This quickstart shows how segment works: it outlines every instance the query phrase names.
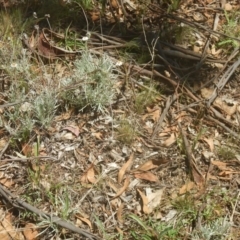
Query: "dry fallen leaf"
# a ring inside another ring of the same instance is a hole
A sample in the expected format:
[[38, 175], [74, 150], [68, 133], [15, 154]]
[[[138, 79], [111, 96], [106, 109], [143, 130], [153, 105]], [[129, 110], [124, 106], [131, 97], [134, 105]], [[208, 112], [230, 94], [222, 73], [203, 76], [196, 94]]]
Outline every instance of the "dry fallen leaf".
[[73, 125], [65, 127], [61, 130], [67, 130], [74, 134], [77, 138], [78, 137], [80, 132], [79, 129], [79, 127], [77, 126], [71, 126]]
[[179, 193], [181, 195], [186, 193], [187, 192], [188, 192], [196, 186], [194, 182], [191, 181], [185, 184], [180, 188]]
[[92, 163], [91, 165], [83, 175], [80, 179], [81, 182], [84, 183], [92, 183], [92, 184], [96, 183], [95, 173], [94, 166]]
[[5, 187], [9, 189], [14, 183], [12, 179], [5, 178], [1, 178], [0, 181], [1, 184], [5, 186]]
[[151, 119], [155, 122], [157, 122], [159, 119], [160, 115], [161, 111], [160, 113], [160, 108], [158, 107], [156, 107], [152, 109], [147, 107], [147, 109], [148, 113], [143, 116], [142, 119], [143, 120], [145, 120], [147, 118]]
[[33, 152], [32, 146], [26, 143], [24, 144], [22, 144], [22, 153], [27, 157], [33, 156], [32, 155], [32, 150]]
[[147, 206], [148, 206], [149, 213], [153, 212], [153, 210], [161, 204], [162, 195], [163, 195], [164, 188], [161, 189], [156, 191], [156, 192], [148, 194], [147, 196], [148, 202]]
[[111, 187], [116, 193], [118, 190], [118, 189], [112, 182], [108, 181], [108, 183], [109, 187]]
[[[232, 171], [223, 171], [219, 173], [218, 176], [226, 178], [225, 177], [230, 177], [231, 178], [233, 173], [235, 172]], [[230, 175], [231, 176], [229, 176], [229, 175]]]
[[208, 144], [211, 151], [212, 153], [214, 150], [214, 143], [213, 138], [203, 138], [204, 141]]
[[102, 136], [104, 135], [100, 132], [93, 132], [92, 135], [97, 138], [97, 139], [102, 140]]
[[117, 211], [117, 219], [122, 225], [124, 222], [122, 216], [124, 206], [124, 202], [123, 204], [122, 202]]
[[3, 240], [14, 240], [12, 239], [20, 240], [24, 240], [24, 237], [21, 232], [17, 231], [17, 229], [15, 229], [12, 223], [12, 215], [8, 213], [3, 213], [1, 214], [0, 229], [0, 239]]
[[112, 198], [114, 199], [122, 195], [122, 193], [126, 190], [129, 185], [130, 181], [130, 179], [131, 178], [127, 177], [124, 182], [124, 186], [121, 188], [119, 190], [115, 196]]
[[14, 239], [14, 236], [11, 237], [11, 235], [7, 233], [10, 232], [14, 232], [14, 229], [11, 222], [11, 217], [9, 217], [8, 215], [3, 219], [1, 220], [0, 225], [0, 239], [3, 240], [9, 240]]
[[148, 171], [150, 170], [158, 167], [162, 164], [164, 164], [168, 162], [168, 160], [164, 159], [158, 159], [156, 160], [149, 160], [141, 165], [139, 167], [132, 171], [132, 172], [139, 171]]
[[167, 147], [168, 147], [174, 143], [175, 143], [177, 138], [175, 134], [173, 133], [171, 133], [171, 136], [163, 142], [163, 145]]
[[230, 3], [226, 3], [224, 7], [225, 10], [227, 11], [231, 11], [233, 7], [232, 6]]
[[216, 46], [214, 44], [211, 49], [211, 54], [213, 55], [217, 55], [218, 56], [222, 53], [223, 49], [221, 49], [221, 48], [216, 50]]
[[38, 51], [38, 54], [40, 54], [45, 57], [51, 60], [56, 58], [57, 57], [57, 53], [56, 49], [49, 44], [49, 42], [47, 42], [44, 36], [43, 32], [42, 31], [39, 35], [38, 39], [38, 43], [37, 47]]
[[36, 229], [37, 227], [36, 225], [31, 223], [27, 223], [24, 228], [23, 231], [24, 237], [25, 235], [26, 240], [36, 240], [39, 233], [38, 232]]
[[122, 201], [117, 198], [113, 198], [115, 199], [110, 200], [111, 206], [113, 210], [114, 210], [118, 209], [119, 205], [119, 200], [120, 202]]
[[[230, 116], [234, 114], [237, 110], [238, 104], [238, 102], [227, 97], [227, 96], [223, 96], [221, 97], [217, 97], [213, 103], [213, 105], [219, 108], [223, 111], [228, 115]], [[214, 91], [213, 89], [212, 89], [205, 88], [201, 89], [201, 94], [204, 99], [209, 99], [212, 95]]]
[[224, 177], [228, 176], [226, 175], [239, 174], [239, 171], [235, 171], [231, 168], [227, 166], [227, 163], [219, 161], [213, 161], [212, 159], [211, 164], [217, 166], [219, 170], [221, 170], [221, 172], [219, 174], [219, 176]]
[[114, 0], [109, 1], [111, 2], [111, 6], [115, 9], [119, 8], [118, 3], [118, 1]]
[[35, 48], [37, 44], [37, 40], [34, 34], [34, 30], [28, 40], [29, 45], [31, 48]]
[[191, 161], [191, 170], [192, 176], [194, 180], [194, 181], [197, 185], [202, 187], [204, 182], [204, 178], [202, 174], [195, 163], [193, 162], [195, 161]]
[[116, 227], [117, 230], [120, 235], [123, 235], [123, 231], [118, 227]]
[[134, 175], [135, 177], [141, 179], [153, 182], [157, 182], [159, 181], [157, 176], [150, 172], [135, 172]]
[[100, 16], [99, 12], [89, 12], [89, 13], [91, 16], [91, 18], [93, 22], [97, 20], [99, 20]]
[[41, 164], [37, 163], [37, 164], [32, 160], [28, 160], [28, 164], [31, 170], [35, 172], [42, 172], [46, 169], [46, 165], [45, 164]]
[[142, 210], [145, 214], [149, 214], [150, 213], [150, 209], [149, 211], [147, 204], [148, 206], [148, 200], [146, 196], [145, 197], [145, 193], [144, 195], [138, 188], [137, 190], [138, 192], [141, 197], [142, 201]]
[[95, 173], [93, 165], [87, 172], [87, 178], [90, 183], [96, 183], [95, 174]]
[[6, 138], [2, 138], [1, 140], [0, 138], [0, 151], [2, 151], [7, 145], [8, 144]]
[[89, 227], [91, 229], [92, 229], [92, 225], [90, 221], [90, 220], [85, 217], [81, 217], [81, 216], [77, 214], [76, 217], [81, 220], [81, 221], [86, 223]]
[[119, 171], [118, 176], [118, 183], [120, 184], [126, 171], [130, 169], [132, 165], [134, 156], [134, 154], [132, 153], [129, 158], [129, 159], [122, 167]]
[[75, 223], [77, 227], [82, 227], [83, 222], [81, 220], [77, 218]]
[[229, 170], [228, 166], [227, 168], [227, 163], [219, 161], [216, 161], [212, 160], [211, 163], [212, 164], [216, 166], [221, 170]]
[[57, 116], [53, 119], [56, 121], [59, 121], [66, 120], [70, 119], [71, 116], [74, 110], [75, 109], [70, 109], [69, 111], [64, 113], [59, 116]]
[[237, 107], [238, 105], [236, 101], [232, 101], [229, 99], [223, 99], [222, 97], [222, 99], [218, 97], [217, 99], [216, 97], [216, 99], [213, 104], [215, 104], [213, 105], [219, 108], [227, 114], [227, 115], [232, 116], [237, 111]]
[[213, 93], [213, 89], [203, 88], [201, 90], [201, 96], [205, 99], [209, 99]]

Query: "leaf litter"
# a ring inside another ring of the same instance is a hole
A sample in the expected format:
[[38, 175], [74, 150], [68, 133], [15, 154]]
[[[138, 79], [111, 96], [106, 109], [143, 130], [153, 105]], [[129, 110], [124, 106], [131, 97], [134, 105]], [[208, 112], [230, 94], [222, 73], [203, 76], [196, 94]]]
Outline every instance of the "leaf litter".
[[[217, 150], [226, 145], [238, 152], [238, 142], [230, 129], [237, 131], [239, 123], [238, 111], [239, 105], [237, 92], [239, 88], [238, 71], [231, 81], [227, 82], [225, 87], [215, 88], [218, 78], [212, 81], [212, 76], [225, 71], [224, 63], [216, 62], [227, 54], [224, 48], [216, 49], [217, 33], [210, 39], [212, 45], [205, 51], [209, 54], [200, 58], [207, 61], [193, 78], [189, 75], [185, 83], [185, 73], [174, 69], [179, 66], [184, 67], [184, 62], [176, 59], [165, 66], [169, 74], [165, 77], [162, 71], [153, 70], [147, 66], [143, 68], [139, 65], [134, 66], [127, 62], [114, 71], [119, 73], [118, 83], [113, 84], [119, 95], [101, 112], [92, 111], [86, 105], [80, 110], [70, 106], [61, 106], [49, 128], [34, 126], [31, 137], [26, 141], [22, 140], [16, 148], [9, 147], [5, 150], [6, 141], [4, 141], [1, 156], [1, 185], [23, 197], [25, 193], [39, 209], [44, 209], [49, 213], [53, 212], [71, 219], [74, 224], [104, 238], [108, 234], [112, 234], [116, 231], [125, 239], [130, 239], [128, 214], [133, 213], [143, 220], [150, 216], [161, 222], [181, 221], [177, 208], [172, 202], [193, 195], [198, 217], [191, 222], [186, 233], [186, 227], [180, 226], [177, 239], [185, 239], [194, 232], [193, 223], [197, 221], [204, 225], [203, 217], [199, 202], [209, 201], [216, 204], [215, 199], [220, 198], [218, 207], [227, 210], [220, 215], [224, 217], [231, 212], [233, 221], [238, 227], [238, 205], [233, 209], [218, 195], [209, 200], [199, 195], [204, 192], [211, 194], [211, 190], [222, 191], [227, 188], [233, 200], [239, 184], [239, 161], [236, 156], [230, 160], [219, 155]], [[31, 54], [49, 60], [49, 73], [53, 59], [60, 58], [74, 59], [77, 53], [55, 45], [63, 36], [47, 28], [40, 30], [40, 35], [32, 34], [31, 38], [23, 41]], [[162, 96], [143, 108], [143, 114], [136, 114], [133, 107], [136, 94], [142, 91], [142, 86], [148, 87], [146, 81], [141, 79], [142, 75], [151, 76], [157, 83], [157, 87], [162, 90]], [[179, 10], [182, 14], [198, 23], [200, 32], [203, 21], [209, 31], [213, 21], [211, 8], [206, 7], [207, 1], [195, 4], [204, 10], [190, 14], [195, 11], [190, 1], [185, 1]], [[196, 45], [192, 46], [187, 42], [183, 42], [180, 46], [190, 46], [186, 49], [181, 49], [182, 53], [195, 57], [202, 53], [208, 36], [202, 32], [193, 34], [188, 39], [194, 37]], [[119, 120], [124, 118], [128, 121], [131, 129], [135, 129], [136, 133], [128, 144], [117, 138]], [[116, 63], [120, 60], [113, 57], [111, 45], [112, 37], [95, 36], [86, 44], [92, 52], [99, 43], [98, 37], [102, 37], [102, 50], [111, 49], [106, 51]], [[110, 21], [115, 21], [114, 14], [119, 17], [130, 11], [136, 11], [137, 7], [129, 1], [123, 6], [118, 6], [117, 1], [111, 1], [114, 12], [108, 15]], [[35, 239], [39, 233], [35, 225], [24, 220], [23, 228], [19, 233], [27, 239]], [[64, 63], [55, 63], [57, 77], [67, 82], [72, 73]], [[8, 127], [4, 112], [10, 113], [18, 107], [5, 108], [1, 115], [8, 133], [13, 132], [13, 126], [20, 126], [18, 121]], [[2, 221], [7, 232], [19, 232], [10, 217], [7, 215]], [[91, 11], [90, 15], [93, 21], [100, 20], [99, 11]], [[169, 14], [171, 21], [165, 18], [167, 23], [180, 21], [179, 16]], [[208, 108], [202, 103], [209, 101], [216, 91], [218, 95]], [[221, 7], [230, 12], [236, 5], [227, 3]], [[114, 38], [114, 45], [127, 44], [123, 39]], [[102, 224], [104, 231], [100, 234], [96, 227], [97, 222]], [[30, 186], [34, 186], [33, 197], [25, 186]], [[133, 76], [138, 75], [137, 81], [144, 81], [140, 84], [126, 74]], [[83, 94], [82, 90], [70, 93], [75, 96]], [[45, 84], [50, 80], [42, 76], [41, 84]], [[94, 58], [99, 58], [103, 52], [95, 52]], [[201, 86], [212, 82], [216, 82], [208, 88]], [[47, 231], [47, 238], [53, 237], [51, 231]], [[96, 84], [90, 81], [88, 84], [94, 89]], [[40, 138], [41, 146], [38, 146], [36, 136]], [[72, 234], [64, 232], [63, 236], [67, 238]], [[158, 15], [150, 8], [151, 15]], [[175, 98], [168, 98], [173, 91]], [[146, 227], [146, 232], [151, 233], [150, 227]], [[32, 92], [37, 93], [40, 88], [35, 88]], [[181, 55], [181, 60], [189, 56]], [[54, 76], [46, 72], [44, 76]], [[61, 83], [56, 82], [55, 89]], [[33, 199], [42, 199], [36, 203]], [[194, 51], [189, 53], [191, 46]], [[64, 92], [63, 87], [58, 92]], [[200, 84], [201, 89], [196, 91]], [[64, 210], [64, 205], [69, 208]], [[65, 102], [66, 98], [59, 103]], [[227, 63], [232, 64], [231, 60]]]

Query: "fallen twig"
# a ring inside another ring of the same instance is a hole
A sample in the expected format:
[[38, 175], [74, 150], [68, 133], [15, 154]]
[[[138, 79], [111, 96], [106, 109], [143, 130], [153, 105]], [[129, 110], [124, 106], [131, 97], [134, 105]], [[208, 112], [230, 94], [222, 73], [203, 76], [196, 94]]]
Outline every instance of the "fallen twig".
[[39, 217], [46, 219], [50, 222], [60, 226], [64, 228], [68, 229], [74, 232], [84, 236], [92, 240], [96, 239], [99, 240], [100, 238], [89, 232], [83, 229], [77, 227], [71, 223], [61, 219], [61, 218], [58, 217], [47, 213], [45, 213], [35, 207], [16, 197], [9, 191], [6, 189], [0, 184], [0, 195], [9, 203], [13, 206], [19, 209], [26, 209], [31, 212], [36, 214], [40, 216]]
[[55, 161], [59, 161], [58, 159], [52, 156], [41, 156], [31, 157], [21, 158], [17, 158], [13, 156], [7, 155], [7, 156], [11, 158], [7, 159], [2, 159], [2, 161], [7, 161], [12, 162], [12, 161], [27, 162], [28, 160], [43, 159], [53, 159]]
[[200, 90], [204, 88], [211, 83], [218, 79], [222, 73], [227, 67], [230, 62], [239, 52], [239, 48], [238, 48], [234, 49], [234, 50], [228, 58], [228, 60], [226, 61], [224, 65], [218, 72], [214, 77], [205, 83], [199, 88], [194, 91], [194, 92], [198, 92]]
[[0, 108], [10, 107], [18, 104], [23, 103], [23, 101], [19, 101], [21, 102], [8, 103], [0, 105]]
[[[179, 90], [180, 88], [183, 94], [184, 93], [187, 95], [196, 102], [201, 102], [201, 100], [192, 92], [185, 86], [180, 84], [176, 81], [171, 78], [165, 76], [159, 72], [155, 70], [150, 71], [139, 66], [126, 63], [124, 64], [137, 72], [130, 75], [132, 77], [137, 74], [144, 74], [148, 76], [153, 77], [154, 75], [159, 77], [165, 80], [169, 83], [175, 88], [179, 86]], [[218, 111], [212, 106], [210, 106], [210, 110], [212, 111], [216, 118], [228, 124], [228, 125], [232, 125], [232, 123], [223, 117], [221, 113]], [[223, 124], [219, 124], [219, 126], [226, 130], [232, 135], [235, 137], [240, 138], [240, 136], [232, 131], [226, 126]], [[97, 51], [93, 50], [90, 49], [91, 52], [98, 55], [100, 55], [102, 54]], [[117, 62], [117, 60], [113, 58], [111, 59], [115, 62]], [[231, 60], [234, 55], [235, 57], [235, 54], [230, 58], [227, 60]], [[216, 122], [220, 123], [219, 121]]]
[[[238, 41], [239, 43], [240, 41], [240, 39], [236, 37], [233, 37], [223, 33], [210, 29], [208, 27], [201, 25], [203, 24], [198, 23], [195, 21], [191, 21], [191, 22], [183, 18], [175, 16], [176, 15], [170, 14], [166, 14], [165, 17], [174, 19], [178, 21], [182, 22], [189, 25], [190, 26], [197, 27], [210, 33], [214, 35], [221, 36]], [[161, 10], [160, 8], [158, 9], [151, 9], [154, 11], [159, 11], [159, 9]]]
[[196, 184], [200, 185], [204, 183], [204, 178], [199, 170], [196, 165], [194, 160], [192, 156], [192, 151], [188, 141], [185, 133], [181, 126], [181, 125], [178, 121], [178, 126], [181, 132], [182, 138], [185, 148], [185, 152], [188, 164], [191, 172], [191, 176], [193, 180]]
[[177, 98], [178, 97], [177, 94], [175, 94], [173, 95], [169, 97], [168, 97], [164, 111], [162, 112], [158, 122], [157, 123], [155, 128], [152, 134], [152, 139], [153, 141], [159, 129], [161, 128], [163, 121], [165, 118], [167, 114], [170, 107]]
[[223, 88], [225, 86], [229, 79], [235, 71], [240, 64], [240, 57], [233, 65], [228, 68], [228, 69], [224, 74], [218, 83], [212, 94], [212, 95], [208, 101], [207, 105], [209, 108], [212, 103], [216, 98], [218, 94]]
[[3, 155], [7, 149], [10, 143], [10, 139], [5, 145], [0, 154], [0, 161]]
[[217, 118], [214, 118], [210, 116], [208, 118], [213, 121], [228, 132], [233, 136], [237, 138], [238, 139], [240, 139], [240, 135], [237, 133], [233, 131], [224, 124], [216, 119]]

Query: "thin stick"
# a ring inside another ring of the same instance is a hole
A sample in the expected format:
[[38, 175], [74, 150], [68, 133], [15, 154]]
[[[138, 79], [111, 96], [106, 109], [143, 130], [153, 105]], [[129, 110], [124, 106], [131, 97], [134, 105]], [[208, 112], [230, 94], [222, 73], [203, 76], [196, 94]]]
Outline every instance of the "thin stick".
[[152, 135], [151, 139], [154, 140], [155, 137], [158, 131], [158, 129], [159, 131], [165, 118], [171, 105], [172, 105], [177, 98], [178, 97], [177, 94], [173, 94], [175, 95], [170, 96], [167, 100], [165, 108], [163, 112], [162, 112], [158, 122], [157, 123]]
[[212, 103], [216, 98], [218, 94], [223, 88], [226, 84], [232, 75], [238, 67], [240, 64], [240, 57], [233, 65], [229, 67], [222, 77], [218, 83], [207, 104], [207, 105], [209, 108]]
[[71, 223], [64, 220], [56, 216], [48, 214], [43, 212], [37, 208], [20, 199], [15, 197], [11, 192], [6, 189], [0, 184], [0, 195], [8, 202], [14, 206], [20, 209], [22, 209], [24, 208], [38, 215], [39, 215], [39, 217], [46, 219], [51, 222], [56, 224], [62, 227], [70, 230], [74, 232], [84, 236], [92, 240], [96, 239], [99, 240], [100, 238], [89, 232], [83, 229], [77, 227]]

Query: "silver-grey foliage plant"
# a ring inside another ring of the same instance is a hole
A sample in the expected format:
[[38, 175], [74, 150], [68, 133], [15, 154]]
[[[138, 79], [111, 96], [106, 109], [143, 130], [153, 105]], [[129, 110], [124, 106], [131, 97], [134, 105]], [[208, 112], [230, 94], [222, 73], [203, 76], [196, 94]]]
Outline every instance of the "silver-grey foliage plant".
[[82, 53], [81, 59], [76, 60], [74, 64], [75, 68], [74, 73], [72, 77], [65, 80], [63, 83], [66, 89], [70, 86], [77, 86], [69, 89], [72, 90], [66, 90], [65, 94], [65, 98], [73, 105], [77, 105], [83, 108], [89, 106], [94, 110], [103, 111], [105, 107], [111, 105], [115, 97], [116, 91], [114, 87], [115, 81], [117, 75], [113, 73], [115, 67], [114, 63], [111, 58], [104, 54], [100, 57], [93, 55], [87, 51]]
[[37, 120], [42, 126], [48, 126], [50, 125], [55, 114], [55, 113], [57, 106], [57, 99], [56, 95], [54, 91], [46, 88], [46, 89], [43, 91], [35, 98], [34, 103], [34, 113]]
[[231, 226], [231, 224], [225, 217], [224, 219], [220, 218], [209, 224], [208, 224], [201, 226], [200, 227], [199, 231], [194, 232], [194, 233], [192, 236], [192, 240], [198, 240], [202, 239], [207, 240], [214, 240], [212, 239], [220, 240], [224, 240], [228, 238], [229, 231]]

